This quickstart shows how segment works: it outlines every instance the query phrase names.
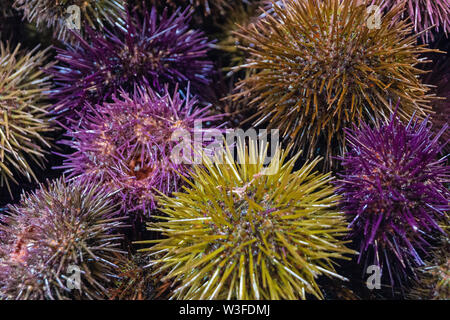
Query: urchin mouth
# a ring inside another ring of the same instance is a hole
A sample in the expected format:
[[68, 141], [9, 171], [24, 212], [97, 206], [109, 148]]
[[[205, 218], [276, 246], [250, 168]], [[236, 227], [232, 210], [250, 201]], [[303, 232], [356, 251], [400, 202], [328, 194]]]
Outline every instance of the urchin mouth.
[[138, 181], [142, 181], [151, 177], [156, 169], [156, 166], [146, 166], [140, 167], [139, 165], [135, 165], [137, 166], [132, 167], [132, 174]]

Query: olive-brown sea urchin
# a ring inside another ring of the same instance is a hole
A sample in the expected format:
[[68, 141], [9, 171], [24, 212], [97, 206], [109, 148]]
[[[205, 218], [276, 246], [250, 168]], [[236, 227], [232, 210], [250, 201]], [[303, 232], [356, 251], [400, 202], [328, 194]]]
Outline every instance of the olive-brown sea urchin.
[[[241, 46], [246, 46], [241, 42], [243, 39], [236, 36], [236, 31], [238, 31], [241, 25], [249, 26], [254, 21], [258, 19], [259, 8], [257, 4], [249, 5], [238, 4], [230, 13], [230, 14], [224, 23], [220, 25], [221, 32], [217, 35], [218, 41], [216, 48], [222, 51], [222, 55], [225, 59], [228, 65], [224, 67], [224, 71], [228, 71], [227, 76], [232, 76], [239, 69], [234, 67], [241, 65], [245, 62], [246, 52], [241, 49]], [[246, 72], [253, 71], [248, 69], [247, 68]]]
[[[368, 25], [368, 12], [357, 0], [293, 0], [273, 3], [273, 14], [268, 14], [257, 23], [240, 31], [238, 35], [251, 45], [243, 48], [251, 55], [242, 67], [248, 69], [255, 69], [256, 73], [241, 82], [238, 86], [239, 91], [235, 97], [249, 97], [259, 110], [255, 124], [267, 123], [270, 128], [279, 128], [286, 139], [294, 141], [299, 148], [308, 147], [308, 157], [312, 157], [316, 152], [327, 155], [325, 161], [331, 160], [331, 156], [343, 150], [344, 141], [342, 128], [350, 124], [357, 123], [362, 118], [388, 118], [398, 100], [402, 98], [402, 106], [398, 113], [404, 118], [416, 112], [420, 115], [426, 114], [430, 108], [427, 104], [430, 98], [427, 87], [419, 82], [418, 75], [423, 73], [414, 66], [420, 61], [419, 54], [430, 50], [416, 45], [415, 37], [409, 35], [411, 28], [405, 21], [393, 21], [393, 17], [400, 11], [401, 7], [395, 7], [382, 17], [380, 26]], [[320, 140], [328, 147], [326, 151], [316, 149]]]
[[229, 148], [221, 160], [205, 157], [203, 166], [199, 165], [192, 170], [190, 186], [170, 197], [161, 197], [160, 208], [167, 215], [159, 217], [161, 221], [150, 224], [149, 229], [162, 232], [165, 239], [150, 241], [157, 243], [148, 250], [154, 251], [155, 265], [160, 266], [156, 272], [168, 272], [165, 279], [179, 285], [171, 292], [174, 298], [189, 299], [304, 299], [311, 295], [321, 299], [322, 294], [315, 278], [322, 274], [342, 278], [333, 270], [334, 259], [343, 258], [345, 253], [352, 253], [339, 238], [346, 233], [345, 222], [342, 214], [334, 209], [338, 199], [330, 183], [331, 175], [312, 172], [319, 159], [304, 165], [300, 170], [293, 172], [293, 166], [299, 154], [285, 163], [286, 153], [277, 149], [268, 167], [262, 167], [267, 151], [251, 143], [248, 149], [238, 141], [238, 159], [236, 163]]
[[49, 137], [45, 134], [52, 130], [47, 111], [49, 106], [45, 101], [46, 92], [50, 89], [49, 76], [44, 76], [41, 70], [47, 57], [47, 50], [40, 51], [36, 48], [29, 52], [21, 52], [19, 44], [13, 51], [8, 44], [0, 43], [0, 186], [9, 185], [9, 181], [17, 182], [14, 176], [18, 174], [25, 176], [29, 179], [35, 178], [31, 163], [42, 166], [46, 147], [49, 147]]
[[94, 184], [85, 184], [80, 181], [68, 183], [62, 178], [51, 183], [46, 187], [42, 185], [35, 193], [23, 194], [20, 204], [9, 207], [8, 213], [1, 217], [0, 232], [0, 298], [9, 299], [101, 299], [107, 297], [107, 288], [112, 285], [112, 276], [115, 271], [114, 260], [115, 252], [120, 253], [120, 237], [116, 230], [123, 225], [117, 217], [117, 207], [113, 201], [112, 193], [105, 188]]
[[151, 275], [151, 270], [144, 268], [149, 262], [145, 254], [131, 254], [131, 253], [126, 256], [119, 253], [115, 262], [118, 266], [120, 271], [119, 276], [120, 278], [115, 281], [115, 287], [110, 291], [109, 298], [112, 300], [150, 300], [151, 298], [155, 298], [158, 293], [153, 289], [156, 287], [157, 279]]

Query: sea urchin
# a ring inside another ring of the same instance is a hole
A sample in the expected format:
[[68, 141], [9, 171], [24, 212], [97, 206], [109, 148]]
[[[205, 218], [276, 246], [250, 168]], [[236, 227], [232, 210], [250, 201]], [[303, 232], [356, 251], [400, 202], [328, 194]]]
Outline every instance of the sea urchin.
[[330, 182], [330, 174], [321, 174], [312, 171], [319, 159], [306, 164], [297, 171], [293, 172], [293, 166], [299, 154], [285, 162], [287, 153], [277, 149], [268, 167], [263, 166], [266, 150], [251, 143], [248, 149], [238, 140], [238, 158], [236, 162], [229, 148], [225, 153], [223, 161], [205, 156], [203, 165], [196, 165], [190, 175], [192, 182], [181, 192], [174, 193], [173, 197], [161, 196], [159, 207], [166, 215], [158, 217], [160, 222], [150, 223], [149, 230], [161, 232], [165, 238], [147, 242], [156, 244], [150, 248], [154, 256], [154, 264], [158, 267], [156, 273], [169, 272], [164, 278], [178, 285], [172, 292], [173, 298], [190, 299], [305, 299], [309, 294], [321, 299], [322, 293], [315, 279], [322, 274], [343, 279], [333, 269], [334, 259], [344, 258], [343, 254], [352, 253], [339, 238], [346, 233], [344, 216], [334, 208], [338, 199]]
[[360, 253], [359, 262], [363, 257], [367, 263], [372, 263], [380, 266], [389, 273], [391, 284], [399, 280], [398, 285], [417, 266], [421, 266], [433, 235], [442, 231], [438, 224], [440, 222], [448, 223], [448, 217], [450, 193], [445, 184], [448, 183], [449, 171], [445, 158], [437, 159], [443, 147], [439, 142], [439, 134], [435, 136], [432, 132], [427, 120], [421, 121], [412, 117], [407, 125], [402, 124], [396, 116], [392, 116], [390, 121], [373, 128], [364, 123], [360, 129], [347, 130], [348, 151], [341, 159], [344, 170], [337, 182], [338, 193], [342, 194], [342, 207], [350, 219], [351, 236], [360, 243]]
[[155, 188], [161, 192], [168, 194], [178, 189], [180, 180], [177, 173], [186, 174], [188, 165], [182, 161], [175, 161], [172, 157], [173, 148], [180, 143], [177, 137], [178, 133], [187, 133], [190, 139], [194, 131], [196, 122], [204, 124], [208, 121], [216, 119], [220, 116], [208, 116], [208, 107], [201, 109], [197, 108], [197, 100], [189, 98], [189, 90], [185, 99], [177, 91], [172, 95], [168, 93], [160, 95], [148, 88], [138, 88], [132, 96], [122, 91], [120, 98], [113, 96], [113, 103], [106, 103], [94, 107], [80, 128], [70, 130], [67, 135], [73, 139], [62, 141], [77, 151], [67, 156], [63, 167], [70, 173], [69, 177], [80, 176], [84, 180], [95, 181], [121, 189], [119, 195], [124, 208], [128, 213], [138, 211], [147, 215], [155, 206]]
[[[253, 74], [239, 83], [235, 98], [246, 97], [258, 108], [256, 124], [267, 123], [269, 128], [279, 128], [281, 135], [301, 148], [308, 147], [308, 158], [318, 154], [326, 155], [326, 164], [330, 163], [333, 155], [341, 154], [345, 143], [342, 128], [365, 119], [387, 119], [393, 111], [391, 105], [402, 98], [402, 104], [398, 112], [404, 120], [415, 112], [419, 115], [425, 115], [430, 109], [427, 103], [430, 99], [427, 86], [420, 83], [418, 77], [422, 72], [414, 66], [421, 61], [419, 55], [430, 50], [416, 44], [416, 38], [410, 35], [411, 27], [405, 21], [393, 21], [393, 17], [400, 11], [401, 7], [395, 7], [382, 17], [380, 27], [368, 25], [368, 12], [357, 0], [282, 0], [272, 4], [273, 12], [238, 33], [249, 45], [242, 48], [250, 54], [242, 68], [256, 70]], [[319, 142], [326, 147], [318, 150]]]
[[128, 13], [126, 27], [117, 27], [96, 32], [88, 27], [87, 34], [87, 40], [81, 39], [78, 46], [68, 46], [67, 50], [60, 49], [56, 58], [61, 64], [47, 71], [55, 76], [56, 88], [53, 96], [58, 102], [54, 107], [56, 112], [72, 118], [78, 119], [83, 117], [86, 103], [94, 105], [110, 100], [112, 95], [122, 89], [132, 94], [135, 86], [145, 82], [162, 95], [165, 86], [169, 85], [171, 90], [178, 84], [184, 90], [189, 81], [195, 93], [201, 91], [203, 86], [209, 83], [208, 76], [212, 70], [213, 65], [206, 57], [208, 50], [209, 42], [202, 32], [191, 30], [189, 24], [190, 14], [187, 9], [183, 11], [177, 10], [173, 15], [169, 16], [164, 12], [160, 17], [153, 7], [142, 19]]
[[112, 262], [115, 258], [114, 253], [120, 253], [120, 236], [115, 232], [123, 225], [117, 217], [117, 206], [113, 201], [113, 194], [105, 188], [92, 183], [85, 184], [80, 181], [68, 183], [62, 178], [50, 183], [48, 187], [41, 185], [39, 189], [32, 193], [23, 195], [19, 205], [10, 206], [6, 214], [1, 216], [0, 236], [0, 299], [102, 299], [108, 296], [108, 286], [112, 286], [112, 277], [116, 268]]
[[433, 251], [432, 258], [427, 261], [425, 266], [418, 269], [418, 278], [413, 288], [409, 294], [409, 298], [417, 299], [450, 300], [450, 244], [448, 238], [441, 247]]

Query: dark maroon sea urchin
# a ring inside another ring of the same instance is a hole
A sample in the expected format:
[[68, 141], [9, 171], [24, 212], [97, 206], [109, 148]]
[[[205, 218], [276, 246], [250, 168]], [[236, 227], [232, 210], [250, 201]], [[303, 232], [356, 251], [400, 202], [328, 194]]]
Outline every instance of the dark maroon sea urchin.
[[127, 92], [132, 93], [135, 85], [144, 82], [148, 83], [153, 89], [161, 93], [167, 83], [173, 89], [178, 82], [183, 89], [189, 81], [194, 91], [198, 92], [201, 87], [209, 83], [208, 76], [212, 70], [213, 64], [206, 57], [208, 50], [209, 42], [202, 32], [189, 29], [189, 22], [191, 14], [188, 8], [183, 11], [178, 10], [170, 17], [165, 11], [160, 17], [154, 9], [147, 11], [143, 20], [128, 13], [125, 29], [118, 26], [110, 30], [95, 31], [87, 27], [87, 40], [83, 39], [78, 35], [80, 44], [76, 46], [67, 45], [67, 49], [59, 49], [56, 58], [61, 64], [47, 71], [55, 76], [56, 88], [53, 97], [59, 102], [54, 106], [55, 112], [77, 119], [84, 116], [86, 110], [85, 103], [95, 104], [110, 100], [111, 96], [121, 88]]
[[401, 282], [413, 267], [423, 265], [422, 259], [427, 253], [428, 242], [436, 232], [442, 232], [437, 222], [448, 221], [449, 199], [449, 191], [445, 185], [448, 181], [449, 171], [445, 158], [437, 159], [443, 146], [438, 142], [442, 131], [434, 135], [426, 120], [422, 121], [412, 118], [407, 125], [402, 124], [394, 115], [388, 123], [372, 128], [364, 123], [360, 129], [346, 130], [348, 146], [348, 150], [341, 159], [344, 170], [338, 181], [338, 193], [342, 194], [342, 207], [350, 219], [351, 234], [360, 244], [360, 254], [359, 261], [364, 257], [367, 264], [375, 264], [387, 269], [392, 284], [397, 281]]
[[196, 121], [206, 122], [220, 117], [207, 115], [208, 108], [198, 109], [196, 105], [197, 101], [189, 98], [189, 91], [185, 99], [177, 92], [172, 96], [168, 93], [159, 95], [150, 89], [137, 89], [133, 96], [122, 91], [120, 99], [113, 95], [113, 102], [95, 106], [86, 117], [81, 128], [70, 130], [68, 134], [72, 139], [62, 142], [77, 150], [74, 154], [68, 155], [63, 167], [70, 173], [69, 177], [80, 176], [84, 180], [101, 182], [121, 190], [119, 194], [124, 209], [128, 212], [138, 211], [148, 215], [155, 206], [155, 188], [161, 192], [168, 194], [178, 189], [180, 180], [177, 171], [182, 174], [186, 173], [187, 166], [184, 162], [178, 163], [171, 158], [172, 152], [175, 146], [179, 146], [179, 140], [174, 134], [186, 134], [190, 140]]

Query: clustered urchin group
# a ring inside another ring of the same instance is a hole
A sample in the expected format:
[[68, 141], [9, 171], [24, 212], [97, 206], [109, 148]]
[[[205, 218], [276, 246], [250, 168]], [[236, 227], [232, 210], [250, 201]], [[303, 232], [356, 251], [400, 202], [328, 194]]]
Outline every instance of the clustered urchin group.
[[29, 299], [99, 299], [122, 300], [180, 299], [355, 299], [392, 298], [449, 299], [448, 245], [449, 241], [450, 184], [448, 115], [450, 79], [447, 38], [450, 33], [450, 0], [0, 0], [0, 300]]
[[17, 174], [24, 176], [29, 180], [36, 179], [34, 164], [42, 167], [45, 154], [50, 146], [50, 137], [46, 134], [53, 130], [50, 121], [48, 99], [46, 95], [50, 88], [49, 76], [44, 76], [42, 68], [51, 66], [45, 62], [48, 58], [48, 50], [39, 51], [38, 47], [28, 52], [20, 48], [20, 44], [13, 49], [9, 44], [0, 41], [0, 187], [7, 186], [9, 190], [9, 181], [17, 182]]
[[352, 237], [360, 243], [359, 247], [360, 257], [357, 261], [366, 260], [366, 265], [374, 264], [382, 267], [389, 275], [391, 283], [407, 279], [406, 275], [414, 271], [415, 267], [422, 265], [434, 235], [445, 233], [438, 223], [448, 224], [449, 201], [450, 195], [447, 185], [449, 181], [449, 168], [446, 164], [446, 158], [438, 158], [443, 145], [439, 143], [439, 136], [447, 128], [447, 124], [436, 137], [432, 132], [427, 121], [420, 121], [416, 118], [411, 118], [408, 124], [402, 124], [395, 114], [390, 121], [373, 128], [365, 124], [358, 128], [347, 131], [348, 151], [341, 159], [343, 170], [338, 181], [338, 193], [342, 194], [342, 207], [349, 218]]
[[175, 148], [180, 142], [180, 138], [187, 139], [193, 143], [194, 133], [202, 135], [203, 131], [194, 125], [206, 125], [207, 121], [216, 120], [219, 116], [208, 116], [208, 107], [199, 108], [196, 100], [189, 98], [189, 90], [183, 98], [180, 93], [166, 91], [162, 96], [147, 87], [137, 88], [132, 95], [122, 91], [119, 97], [112, 96], [113, 102], [90, 107], [90, 112], [81, 126], [68, 131], [69, 140], [63, 141], [77, 151], [68, 156], [63, 166], [71, 176], [78, 176], [85, 181], [94, 181], [120, 190], [118, 197], [126, 213], [136, 212], [147, 216], [155, 206], [155, 189], [168, 195], [180, 188], [180, 175], [186, 175], [191, 154], [181, 154], [179, 159], [175, 158], [179, 154]]

